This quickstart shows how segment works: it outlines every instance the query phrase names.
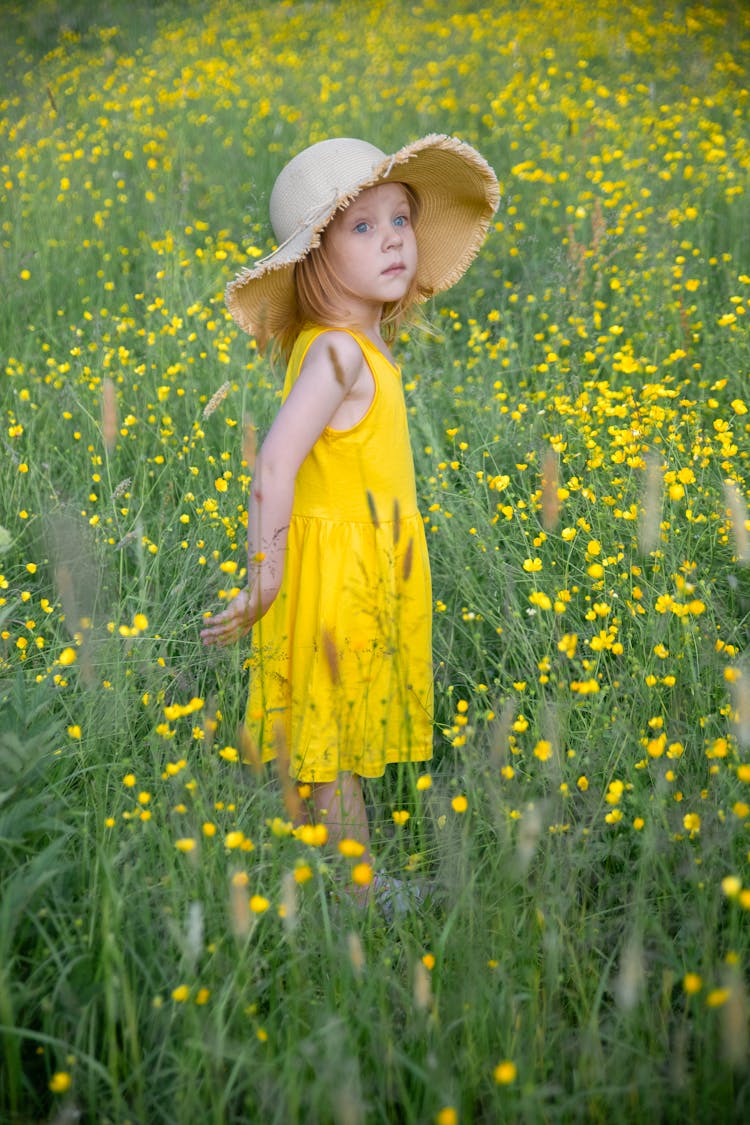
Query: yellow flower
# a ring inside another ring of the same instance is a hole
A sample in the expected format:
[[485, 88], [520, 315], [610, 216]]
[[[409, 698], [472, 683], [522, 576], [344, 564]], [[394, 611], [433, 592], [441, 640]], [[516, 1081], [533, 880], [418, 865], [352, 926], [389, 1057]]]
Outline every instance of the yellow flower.
[[459, 814], [462, 814], [466, 812], [468, 807], [468, 801], [466, 797], [462, 795], [457, 795], [452, 799], [451, 804], [454, 811]]
[[250, 899], [249, 906], [252, 913], [257, 914], [262, 914], [269, 908], [270, 904], [269, 900], [265, 897], [255, 893]]
[[195, 1003], [201, 1006], [206, 1004], [210, 996], [210, 989], [203, 987], [198, 990], [195, 999]]
[[129, 788], [133, 788], [136, 783], [136, 778], [134, 773], [128, 773], [123, 777], [122, 781], [125, 786]]
[[685, 829], [691, 833], [691, 836], [698, 833], [700, 831], [701, 821], [699, 814], [695, 813], [687, 813], [683, 818], [683, 824]]
[[367, 863], [361, 863], [354, 866], [352, 870], [352, 879], [354, 883], [360, 886], [367, 886], [372, 882], [373, 872], [371, 865]]
[[713, 1008], [721, 1007], [728, 999], [730, 994], [730, 990], [726, 988], [718, 988], [710, 991], [706, 998], [706, 1006]]
[[649, 756], [653, 758], [658, 758], [663, 755], [666, 744], [666, 734], [663, 732], [656, 738], [648, 740], [646, 748]]
[[408, 810], [394, 810], [392, 813], [392, 819], [396, 825], [401, 826], [405, 824], [411, 816]]
[[72, 1084], [72, 1079], [70, 1073], [63, 1071], [57, 1071], [52, 1076], [49, 1083], [49, 1088], [53, 1093], [60, 1094], [67, 1092], [70, 1088]]
[[[417, 790], [424, 791], [430, 788], [432, 784], [432, 779], [430, 774], [423, 774], [417, 778], [416, 785]], [[750, 778], [750, 765], [748, 768], [749, 780]]]
[[351, 838], [343, 838], [338, 845], [338, 850], [340, 854], [348, 858], [359, 858], [366, 850], [365, 845], [358, 841]]
[[494, 1068], [493, 1075], [494, 1081], [499, 1085], [508, 1085], [514, 1082], [517, 1076], [517, 1068], [514, 1062], [506, 1059], [502, 1061]]
[[589, 785], [588, 779], [585, 775], [581, 775], [578, 779], [576, 784], [580, 791], [584, 792], [588, 789]]
[[723, 878], [721, 882], [722, 891], [728, 898], [734, 898], [738, 896], [742, 888], [742, 881], [737, 875], [730, 875]]
[[188, 837], [183, 838], [178, 838], [175, 842], [175, 847], [182, 852], [185, 853], [191, 852], [196, 846], [196, 842], [194, 838]]
[[571, 691], [584, 695], [589, 694], [598, 693], [600, 689], [598, 681], [593, 678], [583, 681], [571, 681], [570, 687]]
[[552, 755], [552, 744], [547, 740], [542, 739], [537, 742], [533, 752], [536, 757], [541, 761], [546, 762]]
[[325, 824], [304, 824], [294, 830], [293, 835], [302, 842], [311, 846], [320, 847], [326, 844], [328, 837], [328, 832]]
[[552, 607], [552, 602], [548, 595], [541, 591], [535, 591], [530, 594], [528, 599], [531, 604], [536, 607], [543, 610], [550, 610]]
[[431, 953], [427, 952], [421, 958], [422, 962], [429, 971], [433, 971], [436, 961], [435, 956]]
[[576, 634], [564, 634], [558, 643], [558, 650], [572, 660], [575, 655], [578, 638]]
[[175, 988], [172, 992], [172, 998], [175, 1002], [180, 1003], [185, 1002], [189, 998], [190, 992], [189, 986], [183, 984]]
[[69, 646], [62, 650], [58, 659], [60, 664], [66, 667], [72, 665], [77, 660], [77, 652], [71, 647]]
[[435, 1125], [458, 1125], [459, 1118], [457, 1112], [453, 1106], [445, 1106], [438, 1111], [434, 1119]]
[[72, 724], [67, 727], [67, 732], [70, 738], [74, 740], [80, 740], [82, 737], [82, 731], [80, 725], [76, 724]]
[[683, 990], [689, 995], [697, 994], [702, 989], [702, 979], [699, 974], [692, 972], [685, 973], [683, 980]]
[[619, 804], [626, 786], [616, 777], [615, 780], [610, 782], [604, 800], [609, 804]]
[[296, 866], [294, 870], [294, 879], [297, 884], [302, 885], [311, 879], [313, 875], [312, 868], [307, 864], [302, 863]]

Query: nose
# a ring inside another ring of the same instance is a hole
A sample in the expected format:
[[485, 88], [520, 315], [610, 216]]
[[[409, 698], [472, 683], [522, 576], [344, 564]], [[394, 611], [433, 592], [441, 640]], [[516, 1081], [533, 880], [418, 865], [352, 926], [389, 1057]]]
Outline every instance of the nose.
[[401, 229], [390, 224], [389, 224], [384, 237], [384, 249], [399, 248], [403, 242], [403, 237]]

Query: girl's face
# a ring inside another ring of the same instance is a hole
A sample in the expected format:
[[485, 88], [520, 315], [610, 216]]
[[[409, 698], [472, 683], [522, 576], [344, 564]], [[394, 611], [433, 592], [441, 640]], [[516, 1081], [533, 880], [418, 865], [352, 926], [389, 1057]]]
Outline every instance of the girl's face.
[[346, 209], [338, 213], [327, 228], [325, 235], [327, 252], [335, 274], [351, 295], [352, 315], [378, 327], [383, 306], [387, 303], [400, 301], [407, 293], [417, 270], [417, 248], [408, 195], [402, 185], [388, 182], [362, 191]]

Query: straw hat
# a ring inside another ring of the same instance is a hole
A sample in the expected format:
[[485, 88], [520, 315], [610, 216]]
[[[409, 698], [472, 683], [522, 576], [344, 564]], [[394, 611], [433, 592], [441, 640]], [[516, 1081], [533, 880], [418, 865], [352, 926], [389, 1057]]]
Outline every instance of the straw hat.
[[296, 309], [293, 267], [320, 243], [322, 232], [338, 211], [347, 206], [362, 190], [385, 182], [406, 183], [418, 195], [419, 211], [415, 232], [418, 250], [417, 283], [420, 301], [450, 287], [461, 277], [480, 248], [499, 200], [496, 175], [476, 150], [453, 137], [431, 134], [411, 143], [390, 156], [365, 141], [351, 138], [326, 139], [300, 152], [281, 170], [270, 196], [270, 219], [279, 246], [251, 269], [245, 268], [225, 289], [229, 312], [247, 333], [274, 337], [294, 320]]

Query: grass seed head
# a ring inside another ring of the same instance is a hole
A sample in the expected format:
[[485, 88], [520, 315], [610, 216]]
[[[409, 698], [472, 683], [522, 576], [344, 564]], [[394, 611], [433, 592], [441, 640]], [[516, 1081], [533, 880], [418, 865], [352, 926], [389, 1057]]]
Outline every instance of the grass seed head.
[[102, 382], [102, 437], [105, 448], [109, 454], [115, 449], [118, 433], [118, 417], [116, 389], [111, 378], [105, 377]]
[[372, 523], [376, 530], [379, 529], [380, 525], [377, 511], [374, 497], [369, 488], [366, 492], [367, 503]]
[[559, 467], [558, 458], [552, 450], [547, 450], [544, 455], [541, 470], [541, 482], [542, 486], [541, 509], [542, 524], [544, 529], [549, 532], [554, 530], [558, 524], [560, 511], [559, 486]]
[[520, 821], [517, 848], [517, 858], [521, 872], [525, 873], [528, 869], [539, 844], [542, 828], [542, 820], [540, 811], [536, 805], [530, 803], [525, 809]]
[[[241, 760], [252, 768], [256, 774], [260, 774], [263, 766], [261, 754], [257, 742], [253, 737], [246, 723], [242, 722], [238, 727], [236, 739], [240, 754]], [[212, 722], [207, 719], [205, 726], [207, 741], [210, 733], [210, 741], [212, 742], [216, 726], [214, 710]]]
[[500, 711], [492, 721], [488, 728], [489, 740], [490, 759], [494, 768], [498, 769], [506, 763], [508, 758], [511, 732], [516, 712], [516, 704], [511, 700], [507, 700]]
[[614, 993], [616, 1002], [623, 1012], [632, 1011], [642, 994], [645, 981], [645, 976], [643, 960], [643, 944], [639, 934], [633, 934], [626, 943], [622, 951], [619, 970], [614, 986]]
[[212, 396], [204, 408], [202, 416], [204, 421], [212, 415], [227, 396], [231, 388], [231, 383], [226, 380]]
[[415, 1009], [420, 1012], [426, 1011], [432, 1006], [432, 992], [430, 974], [427, 968], [421, 960], [417, 960], [414, 965], [413, 984], [413, 994]]
[[407, 582], [411, 574], [413, 562], [413, 555], [414, 543], [413, 538], [410, 538], [403, 557], [402, 570], [402, 577], [404, 582]]
[[724, 496], [734, 538], [734, 552], [738, 562], [746, 566], [750, 560], [750, 536], [748, 532], [748, 512], [745, 500], [736, 484], [732, 481], [724, 480]]
[[186, 956], [192, 969], [203, 952], [204, 944], [204, 915], [202, 903], [197, 900], [190, 903], [187, 913], [185, 925], [185, 936], [184, 943]]
[[730, 682], [730, 686], [734, 710], [734, 732], [740, 746], [744, 748], [750, 746], [750, 666], [744, 664], [734, 668], [734, 674]]
[[113, 501], [119, 499], [131, 488], [132, 482], [132, 477], [127, 477], [122, 479], [112, 492], [111, 498]]
[[660, 457], [653, 451], [647, 455], [645, 476], [641, 500], [641, 516], [639, 524], [638, 536], [640, 552], [644, 555], [648, 555], [658, 547], [660, 539], [660, 533], [662, 506], [663, 484]]
[[748, 1008], [746, 986], [737, 965], [727, 966], [725, 986], [728, 990], [728, 996], [721, 1009], [721, 1026], [723, 1057], [734, 1070], [746, 1069], [748, 1053]]
[[327, 350], [330, 361], [334, 371], [335, 378], [339, 385], [343, 388], [345, 387], [345, 375], [336, 350], [333, 346], [329, 346]]
[[284, 928], [289, 937], [296, 928], [298, 917], [298, 885], [293, 871], [285, 871], [281, 881], [281, 915]]
[[[205, 707], [203, 721], [203, 745], [205, 750], [210, 751], [213, 745], [216, 730], [218, 725], [216, 700], [213, 695], [208, 698]], [[246, 725], [243, 723], [238, 731], [237, 744], [242, 754], [242, 730]]]
[[247, 937], [250, 931], [252, 923], [247, 888], [247, 875], [243, 872], [236, 872], [230, 877], [229, 906], [229, 913], [230, 927], [235, 938], [240, 941]]
[[326, 662], [333, 686], [338, 686], [341, 680], [339, 654], [333, 634], [325, 625], [322, 630], [322, 642]]
[[350, 963], [355, 976], [360, 977], [364, 971], [365, 965], [365, 956], [362, 944], [358, 934], [354, 931], [350, 931], [347, 935], [347, 950]]
[[290, 819], [299, 824], [303, 809], [297, 786], [290, 775], [290, 758], [285, 731], [281, 724], [277, 723], [274, 729], [274, 743], [276, 754], [275, 762], [280, 784], [284, 806]]

